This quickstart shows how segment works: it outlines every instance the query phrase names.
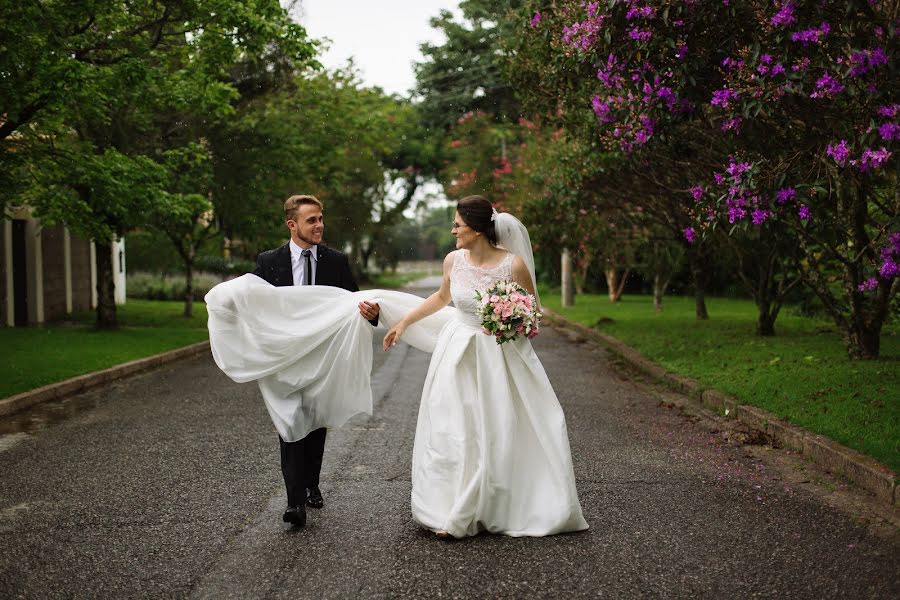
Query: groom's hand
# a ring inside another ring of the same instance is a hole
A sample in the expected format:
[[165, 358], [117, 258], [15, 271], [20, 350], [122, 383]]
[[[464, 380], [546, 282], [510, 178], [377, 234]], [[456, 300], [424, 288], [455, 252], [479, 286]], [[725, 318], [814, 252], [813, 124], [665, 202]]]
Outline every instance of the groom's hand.
[[380, 306], [376, 303], [372, 303], [365, 301], [359, 303], [359, 307], [360, 313], [366, 320], [371, 321], [375, 319], [379, 316], [380, 312]]

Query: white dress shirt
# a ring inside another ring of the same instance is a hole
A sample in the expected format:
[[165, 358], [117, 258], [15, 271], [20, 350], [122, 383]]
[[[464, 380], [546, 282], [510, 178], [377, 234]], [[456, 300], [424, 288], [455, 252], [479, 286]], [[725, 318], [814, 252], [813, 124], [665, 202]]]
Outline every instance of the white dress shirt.
[[[306, 280], [306, 261], [302, 254], [303, 249], [299, 246], [291, 239], [289, 243], [291, 258], [293, 279], [294, 285], [304, 285]], [[310, 246], [312, 273], [311, 281], [314, 285], [316, 281], [317, 261], [317, 246]]]

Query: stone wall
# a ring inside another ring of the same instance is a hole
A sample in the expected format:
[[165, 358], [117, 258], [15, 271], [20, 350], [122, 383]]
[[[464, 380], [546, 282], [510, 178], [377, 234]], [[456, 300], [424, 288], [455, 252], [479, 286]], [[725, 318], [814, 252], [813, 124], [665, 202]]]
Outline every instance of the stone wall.
[[44, 318], [47, 322], [63, 319], [67, 316], [66, 307], [65, 256], [64, 242], [65, 234], [63, 226], [56, 225], [52, 227], [43, 227], [41, 235], [42, 251]]
[[91, 310], [92, 289], [91, 282], [91, 263], [90, 242], [71, 235], [71, 256], [73, 307], [74, 312]]

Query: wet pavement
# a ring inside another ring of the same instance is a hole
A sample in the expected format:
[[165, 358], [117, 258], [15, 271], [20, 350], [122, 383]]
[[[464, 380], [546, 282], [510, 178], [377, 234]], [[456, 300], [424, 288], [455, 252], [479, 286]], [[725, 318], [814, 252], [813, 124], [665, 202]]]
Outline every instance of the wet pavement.
[[658, 393], [614, 367], [602, 351], [549, 330], [534, 341], [566, 413], [581, 502], [591, 530], [546, 538], [516, 539], [488, 535], [447, 543], [416, 527], [409, 516], [410, 462], [419, 396], [430, 356], [403, 345], [386, 354], [376, 350], [373, 371], [376, 411], [329, 433], [322, 482], [326, 508], [311, 512], [307, 528], [295, 531], [281, 521], [284, 497], [278, 463], [278, 443], [255, 385], [231, 383], [205, 355], [0, 421], [0, 598], [516, 598], [520, 597], [893, 598], [900, 596], [900, 559], [895, 529], [871, 527], [871, 516], [833, 505], [828, 483], [780, 451], [734, 445], [717, 426], [678, 411]]

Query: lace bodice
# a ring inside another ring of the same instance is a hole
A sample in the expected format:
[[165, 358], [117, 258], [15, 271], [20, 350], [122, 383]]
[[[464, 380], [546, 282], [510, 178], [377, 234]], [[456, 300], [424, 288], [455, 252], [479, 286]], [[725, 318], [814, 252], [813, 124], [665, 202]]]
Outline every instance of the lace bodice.
[[490, 268], [483, 268], [472, 265], [468, 260], [468, 250], [456, 250], [454, 258], [454, 262], [450, 276], [450, 289], [453, 302], [457, 310], [457, 318], [473, 325], [480, 326], [480, 319], [474, 315], [477, 304], [474, 295], [476, 290], [482, 291], [498, 280], [512, 280], [512, 266], [514, 255], [508, 252], [497, 266]]

